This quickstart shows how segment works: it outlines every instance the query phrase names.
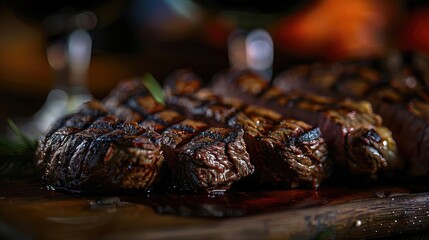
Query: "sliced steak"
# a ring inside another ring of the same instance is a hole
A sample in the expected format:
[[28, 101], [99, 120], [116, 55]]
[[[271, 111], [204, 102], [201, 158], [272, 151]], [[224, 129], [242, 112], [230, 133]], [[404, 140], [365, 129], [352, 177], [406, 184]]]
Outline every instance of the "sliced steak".
[[247, 153], [245, 143], [243, 137], [243, 132], [222, 128], [209, 128], [194, 137], [189, 141], [182, 145], [173, 152], [176, 156], [169, 163], [178, 188], [184, 190], [205, 189], [209, 191], [220, 191], [228, 189], [232, 183], [237, 181], [243, 177], [253, 173], [253, 167], [249, 162], [249, 154]]
[[103, 101], [109, 111], [120, 118], [138, 122], [139, 126], [159, 132], [162, 137], [162, 149], [172, 175], [173, 185], [181, 190], [190, 191], [222, 191], [228, 189], [232, 183], [254, 172], [254, 167], [250, 162], [244, 141], [242, 131], [220, 128], [212, 128], [205, 123], [189, 119], [155, 101], [141, 82], [137, 80], [122, 81]]
[[349, 100], [341, 101], [315, 94], [291, 93], [285, 93], [278, 88], [272, 86], [258, 75], [248, 71], [230, 72], [219, 76], [214, 82], [214, 89], [217, 93], [229, 96], [239, 97], [249, 103], [261, 105], [275, 110], [287, 118], [294, 118], [305, 121], [312, 125], [319, 127], [329, 147], [330, 152], [338, 166], [345, 168], [349, 173], [371, 175], [387, 168], [395, 169], [401, 165], [401, 160], [397, 155], [396, 144], [391, 136], [391, 132], [382, 125], [381, 117], [373, 112], [370, 103], [364, 101], [358, 102]]
[[[422, 77], [410, 67], [397, 68], [394, 74], [382, 73], [373, 68], [359, 64], [349, 64], [335, 63], [336, 67], [343, 70], [334, 72], [332, 65], [319, 65], [295, 67], [285, 72], [275, 79], [274, 84], [283, 90], [294, 90], [299, 89], [306, 92], [315, 92], [326, 95], [334, 95], [342, 97], [350, 97], [356, 99], [366, 99], [372, 103], [375, 112], [379, 114], [383, 119], [384, 124], [392, 131], [393, 137], [397, 143], [399, 153], [406, 162], [406, 168], [409, 174], [415, 176], [423, 176], [429, 174], [429, 163], [428, 159], [429, 149], [429, 123], [428, 119], [429, 111], [428, 103], [429, 97], [429, 91]], [[332, 76], [331, 84], [327, 84], [325, 79], [314, 80], [315, 73], [322, 71]], [[300, 77], [296, 77], [298, 68], [305, 68], [309, 69], [307, 74], [300, 74]], [[294, 85], [289, 84], [294, 80]], [[348, 69], [345, 74], [344, 69]], [[298, 86], [307, 86], [303, 88]]]
[[279, 184], [289, 187], [295, 187], [306, 185], [317, 187], [330, 173], [330, 163], [327, 158], [327, 147], [318, 128], [314, 128], [303, 122], [284, 118], [279, 114], [266, 108], [254, 106], [249, 106], [237, 99], [215, 95], [213, 91], [207, 88], [202, 88], [202, 83], [197, 75], [187, 70], [180, 70], [170, 76], [166, 83], [165, 88], [168, 106], [179, 111], [188, 117], [215, 125], [235, 129], [244, 130], [244, 137], [251, 161], [256, 166], [255, 178], [264, 183]]
[[161, 136], [155, 132], [147, 130], [134, 123], [120, 121], [116, 117], [108, 115], [103, 106], [98, 101], [91, 101], [83, 106], [77, 113], [66, 116], [55, 123], [46, 134], [40, 138], [36, 154], [38, 167], [46, 184], [54, 188], [81, 191], [100, 192], [130, 189], [150, 190], [156, 180], [161, 173], [164, 159], [161, 153]]

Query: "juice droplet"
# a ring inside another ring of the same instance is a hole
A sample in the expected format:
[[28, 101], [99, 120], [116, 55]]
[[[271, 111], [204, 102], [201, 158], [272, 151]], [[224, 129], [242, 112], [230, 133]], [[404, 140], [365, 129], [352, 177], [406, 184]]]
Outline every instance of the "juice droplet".
[[357, 220], [354, 222], [354, 226], [357, 227], [361, 226], [362, 224], [361, 220]]

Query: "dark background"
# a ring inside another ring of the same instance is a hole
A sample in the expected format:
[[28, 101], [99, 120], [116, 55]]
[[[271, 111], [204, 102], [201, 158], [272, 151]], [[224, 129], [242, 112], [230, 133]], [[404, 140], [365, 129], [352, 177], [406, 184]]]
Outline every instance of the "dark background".
[[150, 71], [160, 82], [170, 72], [183, 67], [191, 67], [207, 81], [217, 72], [224, 70], [229, 66], [226, 43], [230, 33], [237, 29], [251, 30], [257, 28], [263, 28], [270, 32], [273, 37], [275, 49], [274, 73], [278, 73], [292, 64], [302, 62], [342, 60], [346, 59], [382, 57], [396, 50], [429, 53], [429, 6], [426, 1], [416, 0], [411, 1], [389, 0], [372, 1], [368, 0], [350, 1], [318, 0], [279, 4], [275, 1], [236, 0], [232, 1], [186, 0], [136, 0], [58, 1], [0, 0], [0, 133], [5, 129], [5, 118], [24, 118], [30, 116], [43, 104], [49, 91], [54, 86], [54, 74], [47, 61], [45, 51], [48, 42], [57, 36], [49, 33], [44, 24], [46, 17], [61, 13], [74, 14], [84, 10], [91, 10], [98, 16], [98, 22], [95, 28], [90, 31], [93, 41], [92, 59], [88, 75], [88, 86], [94, 97], [101, 98], [121, 79], [140, 75]]

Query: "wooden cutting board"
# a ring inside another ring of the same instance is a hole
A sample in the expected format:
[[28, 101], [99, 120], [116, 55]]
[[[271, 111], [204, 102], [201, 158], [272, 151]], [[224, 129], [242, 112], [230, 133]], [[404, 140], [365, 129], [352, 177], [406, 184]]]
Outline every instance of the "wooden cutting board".
[[205, 194], [143, 194], [108, 196], [84, 196], [46, 190], [37, 179], [5, 179], [0, 181], [0, 239], [190, 239], [302, 239], [314, 238], [318, 239], [347, 238], [402, 237], [421, 236], [429, 231], [429, 194], [424, 187], [428, 184], [422, 183], [423, 188], [417, 188], [415, 184], [395, 185], [378, 184], [377, 186], [338, 186], [332, 183], [318, 190], [307, 189], [291, 190], [265, 190], [245, 192], [231, 192], [221, 196], [209, 196]]

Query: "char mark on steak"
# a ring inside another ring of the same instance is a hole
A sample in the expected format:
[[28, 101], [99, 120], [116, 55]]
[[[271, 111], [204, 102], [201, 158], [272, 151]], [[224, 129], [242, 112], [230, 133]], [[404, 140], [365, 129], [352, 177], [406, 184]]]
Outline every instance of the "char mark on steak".
[[229, 96], [239, 97], [249, 103], [261, 105], [275, 110], [285, 116], [305, 121], [320, 128], [336, 164], [354, 174], [372, 175], [385, 169], [394, 169], [401, 165], [401, 160], [397, 155], [396, 144], [391, 136], [391, 132], [382, 125], [381, 117], [373, 112], [370, 103], [364, 101], [338, 100], [315, 94], [308, 94], [293, 92], [285, 93], [276, 87], [272, 86], [258, 75], [248, 71], [232, 72], [234, 71], [219, 76], [214, 82], [214, 89], [217, 93]]
[[300, 65], [292, 67], [288, 69], [274, 79], [273, 84], [275, 86], [286, 92], [295, 91], [309, 92], [336, 97], [341, 97], [332, 93], [336, 91], [342, 92], [344, 96], [355, 98], [364, 98], [373, 89], [385, 83], [385, 80], [377, 70], [370, 68], [365, 65], [359, 65], [352, 63], [334, 63], [330, 64], [324, 63], [317, 63], [310, 65]]
[[120, 118], [138, 122], [140, 126], [161, 133], [163, 153], [172, 175], [173, 185], [183, 191], [222, 191], [228, 189], [232, 183], [252, 173], [254, 168], [250, 161], [243, 138], [243, 132], [235, 130], [222, 128], [213, 128], [205, 123], [189, 119], [155, 101], [141, 82], [137, 80], [122, 81], [103, 101], [109, 111]]
[[100, 192], [128, 189], [150, 190], [160, 175], [164, 160], [161, 150], [161, 136], [155, 132], [147, 130], [134, 123], [121, 121], [107, 113], [103, 106], [95, 100], [85, 104], [77, 113], [66, 116], [55, 123], [39, 140], [36, 156], [38, 167], [46, 184], [55, 188], [79, 191]]
[[247, 176], [254, 172], [253, 166], [249, 164], [249, 158], [243, 137], [243, 132], [222, 128], [214, 128], [212, 127], [195, 136], [192, 140], [182, 145], [174, 151], [175, 155], [174, 161], [170, 161], [170, 166], [175, 177], [177, 186], [180, 189], [190, 190], [203, 188], [209, 191], [216, 191], [228, 189], [232, 183], [237, 181], [244, 176]]
[[[341, 97], [350, 97], [358, 100], [365, 99], [371, 102], [375, 112], [381, 115], [383, 122], [392, 132], [393, 137], [397, 143], [400, 156], [406, 160], [406, 167], [408, 174], [415, 176], [423, 176], [429, 174], [429, 163], [427, 159], [429, 152], [429, 106], [429, 90], [422, 76], [414, 69], [409, 66], [398, 67], [393, 74], [387, 71], [381, 72], [373, 68], [359, 64], [350, 64], [336, 63], [332, 65], [316, 65], [299, 67], [308, 69], [308, 74], [297, 74], [298, 67], [291, 68], [275, 79], [274, 84], [283, 90], [293, 90], [300, 87], [300, 91], [312, 92], [316, 92], [327, 95], [335, 95]], [[333, 84], [328, 84], [325, 78], [316, 79], [317, 73], [322, 71], [331, 76]], [[333, 71], [333, 65], [337, 66], [342, 71]], [[291, 81], [295, 81], [295, 85], [290, 85]]]
[[215, 125], [235, 129], [244, 130], [244, 137], [251, 161], [255, 166], [255, 179], [261, 182], [271, 184], [279, 184], [289, 187], [296, 187], [306, 185], [317, 187], [330, 173], [330, 163], [327, 158], [327, 147], [321, 135], [319, 128], [314, 128], [303, 122], [284, 118], [279, 114], [266, 108], [246, 105], [238, 99], [218, 96], [211, 89], [203, 88], [199, 77], [189, 70], [179, 70], [168, 78], [165, 85], [166, 101], [168, 106], [179, 111], [188, 117]]
[[124, 80], [119, 83], [102, 101], [110, 113], [125, 121], [132, 121], [139, 122], [143, 121], [148, 117], [159, 112], [166, 110], [164, 106], [153, 98], [141, 81], [138, 79], [133, 79], [129, 80]]

